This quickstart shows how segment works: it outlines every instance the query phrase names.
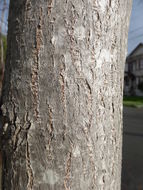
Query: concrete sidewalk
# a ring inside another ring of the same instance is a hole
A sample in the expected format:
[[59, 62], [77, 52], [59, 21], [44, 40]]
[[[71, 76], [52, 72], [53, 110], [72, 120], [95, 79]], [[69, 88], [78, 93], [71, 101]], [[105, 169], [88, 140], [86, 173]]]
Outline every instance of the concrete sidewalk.
[[137, 108], [139, 109], [133, 108], [129, 108], [125, 107], [124, 110], [124, 127], [123, 132], [124, 130], [123, 141], [123, 159], [122, 178], [122, 190], [143, 190], [143, 108]]
[[141, 134], [143, 135], [143, 108], [138, 108], [124, 107], [124, 116], [123, 114], [124, 118], [123, 120], [124, 124], [124, 132], [136, 133]]

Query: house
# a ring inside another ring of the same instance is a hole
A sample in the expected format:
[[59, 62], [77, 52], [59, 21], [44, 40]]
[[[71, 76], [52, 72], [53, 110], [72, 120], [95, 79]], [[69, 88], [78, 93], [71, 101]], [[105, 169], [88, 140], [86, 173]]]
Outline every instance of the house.
[[143, 96], [143, 43], [140, 43], [128, 56], [126, 60], [125, 66], [124, 83], [124, 95], [132, 95]]

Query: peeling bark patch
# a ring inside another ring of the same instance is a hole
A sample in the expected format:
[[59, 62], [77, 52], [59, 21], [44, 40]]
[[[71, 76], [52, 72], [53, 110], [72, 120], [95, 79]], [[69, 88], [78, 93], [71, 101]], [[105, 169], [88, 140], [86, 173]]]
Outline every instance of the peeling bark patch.
[[33, 172], [31, 166], [30, 160], [29, 147], [28, 141], [27, 140], [26, 149], [26, 166], [28, 179], [27, 190], [32, 190], [33, 182]]
[[34, 114], [36, 118], [36, 120], [38, 120], [40, 116], [39, 115], [39, 56], [42, 43], [43, 45], [43, 41], [42, 28], [43, 22], [42, 7], [40, 10], [39, 21], [39, 23], [36, 29], [36, 46], [34, 50], [33, 49], [34, 63], [32, 69], [32, 83], [31, 81], [32, 89], [33, 100], [34, 108]]

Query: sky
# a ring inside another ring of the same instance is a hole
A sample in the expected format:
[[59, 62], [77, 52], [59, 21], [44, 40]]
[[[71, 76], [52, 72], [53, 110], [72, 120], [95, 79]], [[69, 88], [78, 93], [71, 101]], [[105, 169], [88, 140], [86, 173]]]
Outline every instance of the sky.
[[[143, 0], [133, 0], [132, 12], [130, 20], [129, 34], [128, 37], [128, 54], [132, 52], [131, 51], [140, 43], [143, 42], [143, 21], [142, 23], [143, 17]], [[8, 13], [8, 9], [6, 9], [5, 13], [3, 26], [2, 29], [2, 33], [6, 34], [7, 32], [7, 21]], [[0, 18], [1, 16], [1, 10], [3, 6], [3, 0], [0, 0]], [[9, 0], [6, 0], [7, 4], [9, 4]]]
[[0, 22], [1, 24], [1, 19], [3, 10], [4, 8], [4, 18], [2, 24], [2, 33], [5, 34], [7, 33], [7, 28], [8, 24], [7, 19], [8, 21], [8, 14], [9, 0], [5, 0], [6, 2], [6, 4], [4, 7], [4, 0], [1, 0], [0, 1]]
[[140, 43], [143, 42], [143, 0], [133, 0], [132, 13], [131, 12], [130, 24], [128, 38], [128, 54], [132, 52], [131, 51]]

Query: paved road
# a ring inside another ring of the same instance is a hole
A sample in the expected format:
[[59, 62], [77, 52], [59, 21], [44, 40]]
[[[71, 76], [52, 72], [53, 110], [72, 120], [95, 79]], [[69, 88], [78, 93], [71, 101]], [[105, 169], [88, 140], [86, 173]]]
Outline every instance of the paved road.
[[124, 110], [124, 126], [123, 145], [123, 159], [122, 178], [122, 190], [143, 190], [143, 108], [137, 108], [139, 109], [133, 108], [129, 108], [125, 107]]

